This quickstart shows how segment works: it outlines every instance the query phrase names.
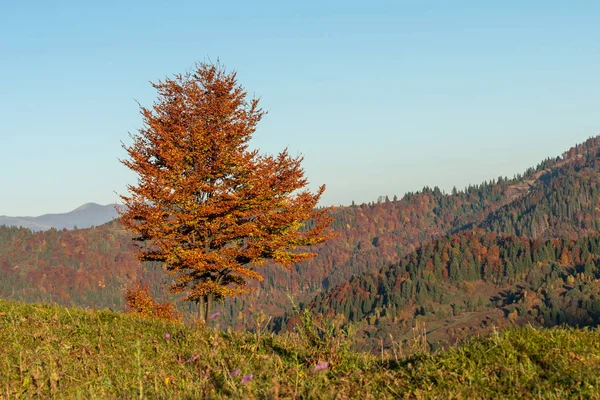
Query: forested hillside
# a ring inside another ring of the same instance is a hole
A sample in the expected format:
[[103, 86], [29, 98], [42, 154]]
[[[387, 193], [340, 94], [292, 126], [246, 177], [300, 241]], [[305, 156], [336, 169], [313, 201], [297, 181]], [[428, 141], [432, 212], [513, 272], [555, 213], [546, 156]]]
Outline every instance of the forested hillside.
[[488, 216], [480, 226], [498, 233], [538, 238], [567, 237], [576, 238], [582, 235], [591, 234], [599, 231], [600, 223], [597, 207], [600, 200], [600, 159], [598, 154], [599, 138], [593, 138], [581, 145], [573, 148], [563, 155], [563, 160], [556, 163], [553, 168], [545, 168], [538, 172], [535, 184], [526, 180], [531, 187], [527, 196], [523, 196], [508, 204]]
[[565, 323], [581, 326], [598, 325], [600, 317], [600, 236], [583, 237], [577, 240], [567, 239], [535, 240], [522, 237], [502, 236], [480, 230], [472, 230], [448, 236], [425, 245], [396, 264], [373, 273], [356, 276], [314, 300], [311, 304], [313, 310], [332, 318], [341, 313], [346, 321], [357, 322], [363, 328], [366, 342], [370, 337], [388, 341], [390, 334], [398, 338], [410, 334], [417, 320], [429, 326], [429, 331], [439, 330], [434, 338], [451, 342], [468, 334], [479, 332], [494, 325], [522, 322], [531, 322], [549, 326]]
[[[256, 289], [250, 296], [233, 299], [224, 304], [223, 311], [238, 322], [237, 317], [242, 310], [247, 314], [250, 306], [271, 315], [278, 315], [291, 306], [288, 294], [301, 303], [311, 300], [316, 293], [345, 281], [355, 275], [376, 270], [393, 262], [447, 231], [481, 220], [489, 213], [524, 192], [515, 186], [525, 178], [518, 177], [512, 180], [501, 179], [469, 187], [463, 192], [447, 195], [436, 188], [408, 194], [400, 200], [335, 208], [333, 229], [339, 236], [315, 249], [318, 255], [315, 259], [298, 264], [289, 272], [273, 265], [259, 268], [265, 279], [262, 283], [253, 283]], [[163, 296], [169, 279], [157, 265], [142, 265], [135, 258], [130, 234], [124, 230], [117, 221], [96, 228], [73, 230], [51, 230], [33, 233], [28, 230], [9, 227], [0, 227], [0, 268], [4, 272], [0, 284], [0, 297], [30, 301], [51, 301], [61, 304], [120, 309], [123, 302], [122, 292], [135, 281], [150, 286], [155, 296]]]
[[54, 302], [66, 305], [78, 305], [84, 307], [122, 309], [124, 289], [132, 283], [139, 280], [144, 283], [154, 282], [154, 287], [163, 282], [164, 276], [160, 269], [149, 264], [142, 266], [135, 257], [130, 234], [123, 230], [118, 222], [112, 222], [99, 227], [79, 230], [55, 230], [33, 233], [26, 228], [0, 227], [0, 297], [31, 302]]
[[[334, 230], [340, 235], [317, 248], [318, 257], [305, 263], [298, 264], [291, 273], [274, 269], [264, 269], [265, 280], [250, 298], [236, 298], [229, 310], [233, 314], [247, 308], [249, 304], [266, 304], [267, 314], [278, 315], [282, 309], [281, 304], [289, 304], [288, 293], [301, 303], [308, 301], [317, 293], [348, 281], [350, 277], [387, 267], [413, 252], [421, 246], [449, 233], [468, 230], [476, 226], [502, 234], [507, 234], [518, 229], [540, 230], [539, 238], [563, 237], [563, 231], [573, 238], [595, 232], [600, 225], [596, 216], [596, 197], [600, 175], [597, 154], [600, 144], [600, 138], [591, 138], [583, 144], [575, 146], [560, 157], [546, 159], [536, 167], [510, 179], [501, 177], [446, 194], [438, 188], [424, 188], [421, 192], [407, 194], [401, 199], [334, 209]], [[537, 225], [543, 223], [545, 235]]]
[[[600, 165], [598, 157], [598, 138], [594, 138], [564, 154], [560, 160], [550, 161], [527, 173], [523, 181], [528, 187], [527, 192], [492, 212], [478, 224], [468, 224], [452, 231], [456, 233], [426, 244], [400, 261], [375, 272], [358, 275], [316, 298], [311, 305], [314, 310], [330, 315], [339, 314], [365, 328], [365, 338], [388, 339], [391, 332], [401, 336], [409, 333], [417, 319], [424, 320], [442, 341], [489, 329], [492, 325], [533, 321], [546, 325], [569, 323], [575, 325], [595, 325], [600, 322], [598, 312], [598, 254], [597, 233], [600, 227], [597, 206], [600, 193]], [[521, 305], [516, 308], [506, 307], [519, 301]]]
[[[426, 319], [441, 341], [457, 340], [482, 326], [501, 325], [530, 320], [548, 325], [563, 321], [591, 324], [598, 318], [585, 304], [595, 304], [597, 266], [598, 194], [600, 175], [598, 153], [600, 138], [593, 138], [555, 158], [551, 158], [513, 178], [499, 178], [445, 194], [438, 187], [407, 194], [400, 199], [382, 198], [379, 202], [333, 208], [333, 228], [338, 237], [315, 248], [316, 258], [296, 265], [289, 271], [270, 265], [256, 268], [266, 279], [254, 285], [253, 293], [216, 305], [228, 325], [235, 327], [253, 327], [252, 313], [261, 312], [273, 318], [273, 328], [286, 329], [285, 312], [291, 308], [290, 296], [301, 305], [311, 303], [314, 309], [328, 314], [337, 313], [361, 326], [365, 342], [373, 343], [392, 332], [389, 327], [400, 321], [399, 334], [403, 335], [412, 328], [416, 320]], [[131, 237], [117, 221], [96, 228], [33, 233], [25, 229], [0, 227], [0, 296], [14, 300], [49, 301], [67, 305], [122, 309], [124, 290], [135, 283], [150, 286], [153, 294], [162, 300], [171, 277], [166, 276], [159, 265], [142, 264], [134, 257]], [[547, 253], [539, 253], [538, 248], [547, 249]]]

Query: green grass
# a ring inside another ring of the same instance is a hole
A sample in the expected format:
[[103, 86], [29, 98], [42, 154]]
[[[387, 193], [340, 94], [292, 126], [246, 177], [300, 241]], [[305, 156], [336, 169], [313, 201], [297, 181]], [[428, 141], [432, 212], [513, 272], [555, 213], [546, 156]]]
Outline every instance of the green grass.
[[[470, 341], [459, 347], [431, 355], [423, 353], [406, 358], [379, 356], [349, 351], [341, 339], [330, 338], [310, 340], [306, 335], [275, 336], [270, 334], [228, 333], [139, 318], [135, 316], [105, 311], [89, 311], [52, 306], [0, 301], [0, 398], [162, 398], [166, 399], [189, 398], [355, 398], [359, 399], [400, 398], [600, 398], [600, 336], [598, 331], [561, 328], [546, 330], [527, 328], [513, 329]], [[314, 367], [318, 361], [329, 361], [328, 370], [315, 371]], [[242, 384], [242, 376], [252, 373], [254, 379]], [[236, 377], [230, 374], [238, 368], [240, 372]]]

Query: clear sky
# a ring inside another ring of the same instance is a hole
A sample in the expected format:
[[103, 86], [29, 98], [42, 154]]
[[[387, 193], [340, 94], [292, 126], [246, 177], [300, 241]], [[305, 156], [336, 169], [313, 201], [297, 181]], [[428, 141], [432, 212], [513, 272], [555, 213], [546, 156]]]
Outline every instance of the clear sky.
[[237, 70], [240, 83], [261, 98], [263, 107], [269, 111], [254, 136], [253, 145], [272, 154], [287, 146], [293, 154], [305, 154], [305, 171], [313, 188], [324, 182], [328, 187], [322, 204], [346, 204], [373, 201], [380, 195], [399, 195], [435, 184], [446, 190], [504, 175], [511, 176], [600, 132], [600, 2], [596, 1], [341, 1], [188, 1], [49, 1], [0, 0], [0, 149], [2, 168], [0, 176], [0, 214], [17, 216], [69, 211], [86, 202], [112, 203], [136, 177], [117, 161], [126, 156], [119, 144], [142, 125], [136, 101], [150, 106], [156, 97], [148, 82], [191, 69], [195, 61], [219, 58], [228, 68]]

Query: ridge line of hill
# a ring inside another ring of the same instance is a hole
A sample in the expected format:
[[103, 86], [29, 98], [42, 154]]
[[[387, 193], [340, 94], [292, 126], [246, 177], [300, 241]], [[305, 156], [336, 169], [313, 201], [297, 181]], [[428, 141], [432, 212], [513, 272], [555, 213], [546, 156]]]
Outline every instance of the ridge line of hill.
[[[282, 318], [291, 308], [289, 295], [300, 305], [307, 305], [320, 293], [348, 283], [353, 277], [374, 274], [415, 254], [429, 244], [442, 240], [452, 249], [452, 237], [461, 242], [461, 233], [473, 227], [498, 236], [510, 236], [550, 241], [553, 250], [564, 247], [553, 245], [551, 240], [565, 236], [576, 241], [600, 230], [596, 208], [600, 191], [600, 160], [598, 156], [599, 136], [566, 151], [561, 158], [550, 158], [511, 179], [505, 178], [494, 179], [448, 194], [426, 187], [422, 191], [406, 194], [401, 200], [333, 208], [333, 228], [340, 236], [315, 248], [317, 258], [296, 265], [288, 272], [270, 264], [256, 269], [265, 280], [249, 284], [255, 290], [248, 296], [229, 299], [217, 305], [224, 321], [234, 329], [253, 329], [254, 312], [262, 312], [278, 323], [272, 329], [286, 329], [294, 320]], [[165, 294], [165, 289], [172, 278], [157, 264], [141, 264], [135, 257], [131, 236], [116, 221], [95, 228], [72, 231], [50, 231], [34, 233], [16, 228], [0, 227], [0, 296], [16, 300], [56, 302], [60, 304], [122, 309], [124, 289], [136, 283], [149, 286], [152, 294], [159, 301], [176, 299]], [[436, 290], [447, 290], [449, 295], [471, 290], [474, 295], [470, 299], [462, 295], [432, 303], [426, 279], [415, 288], [405, 308], [411, 315], [395, 317], [406, 321], [406, 329], [413, 321], [434, 316], [430, 311], [442, 303], [440, 310], [452, 317], [445, 331], [450, 339], [464, 337], [470, 333], [469, 313], [491, 313], [477, 323], [519, 324], [520, 319], [509, 316], [518, 306], [497, 304], [490, 299], [506, 289], [514, 296], [525, 296], [517, 286], [524, 284], [516, 279], [503, 281], [499, 274], [499, 281], [465, 282], [457, 286], [440, 286]], [[536, 312], [532, 320], [558, 321], [568, 308], [572, 314], [581, 312], [575, 307], [571, 310], [571, 300], [577, 299], [595, 305], [594, 279], [587, 282], [576, 274], [595, 268], [596, 258], [590, 257], [588, 265], [567, 246], [566, 260], [574, 264], [568, 265], [560, 262], [561, 253], [555, 256], [561, 268], [555, 267], [550, 257], [544, 265], [542, 277], [523, 277], [527, 281], [534, 279], [548, 280], [535, 287], [546, 292], [536, 297], [560, 308], [544, 316], [544, 310], [534, 306], [522, 309], [524, 313]], [[367, 309], [363, 313], [367, 318], [357, 322], [365, 337], [364, 343], [374, 343], [378, 334], [385, 334], [385, 322]], [[589, 291], [584, 298], [572, 290], [566, 302], [554, 301], [554, 295], [568, 295], [546, 284], [559, 285], [558, 277], [569, 287]], [[444, 325], [445, 317], [429, 321], [432, 331], [439, 332], [432, 323]], [[451, 258], [443, 261], [447, 274], [454, 270]], [[418, 270], [427, 268], [427, 259], [413, 266]], [[180, 304], [181, 311], [189, 312], [191, 305]], [[490, 242], [484, 247], [497, 251]], [[570, 275], [578, 285], [567, 282]], [[437, 252], [447, 252], [442, 245]], [[460, 246], [453, 251], [464, 251]], [[478, 289], [482, 298], [479, 305]], [[518, 251], [508, 247], [507, 252]], [[461, 258], [455, 257], [460, 266]]]

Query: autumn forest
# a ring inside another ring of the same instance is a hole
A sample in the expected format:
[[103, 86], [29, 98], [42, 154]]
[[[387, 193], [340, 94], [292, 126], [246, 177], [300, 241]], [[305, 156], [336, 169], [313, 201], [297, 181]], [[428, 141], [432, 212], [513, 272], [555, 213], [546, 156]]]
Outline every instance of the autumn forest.
[[[316, 257], [294, 264], [291, 269], [273, 268], [268, 264], [255, 268], [265, 279], [249, 283], [249, 293], [217, 301], [214, 308], [220, 315], [217, 324], [222, 328], [249, 330], [257, 328], [257, 315], [267, 320], [272, 331], [280, 332], [292, 329], [298, 318], [292, 306], [309, 310], [321, 318], [335, 319], [357, 330], [354, 346], [365, 349], [391, 345], [390, 340], [409, 340], [412, 329], [420, 324], [427, 329], [429, 345], [433, 348], [455, 344], [472, 335], [487, 332], [494, 327], [529, 324], [544, 326], [567, 324], [574, 326], [596, 326], [600, 320], [600, 248], [598, 198], [600, 194], [600, 137], [590, 139], [511, 178], [500, 177], [445, 194], [436, 187], [398, 197], [381, 197], [370, 203], [328, 209], [335, 237], [315, 247]], [[126, 309], [124, 292], [136, 284], [148, 286], [154, 299], [176, 303], [183, 314], [191, 318], [196, 309], [164, 289], [172, 283], [172, 275], [166, 273], [161, 262], [142, 262], [137, 259], [133, 237], [118, 220], [90, 229], [33, 232], [22, 228], [0, 226], [0, 296], [5, 299], [117, 310]]]

